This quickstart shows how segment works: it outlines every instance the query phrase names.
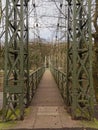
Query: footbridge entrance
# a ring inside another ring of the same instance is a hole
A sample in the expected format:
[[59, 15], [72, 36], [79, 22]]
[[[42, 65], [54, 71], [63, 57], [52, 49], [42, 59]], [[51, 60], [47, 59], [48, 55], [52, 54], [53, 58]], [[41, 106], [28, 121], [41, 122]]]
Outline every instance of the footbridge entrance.
[[[63, 0], [59, 3], [60, 11], [62, 8], [63, 2], [66, 2], [67, 16], [65, 19], [67, 27], [67, 31], [65, 35], [67, 40], [66, 47], [67, 66], [64, 66], [65, 69], [67, 67], [66, 71], [61, 72], [55, 65], [55, 59], [54, 54], [49, 57], [49, 66], [59, 87], [59, 89], [66, 105], [70, 111], [73, 119], [84, 118], [91, 120], [93, 118], [94, 108], [94, 95], [92, 75], [92, 46], [91, 23], [91, 0], [69, 0], [63, 1]], [[31, 74], [29, 71], [30, 68], [29, 63], [29, 48], [28, 50], [29, 42], [29, 15], [28, 11], [29, 9], [28, 5], [31, 0], [6, 0], [6, 4], [5, 9], [6, 14], [5, 21], [6, 19], [5, 34], [5, 42], [4, 46], [5, 50], [4, 52], [5, 56], [4, 78], [3, 101], [3, 120], [8, 121], [6, 120], [17, 119], [19, 120], [24, 118], [24, 111], [25, 107], [28, 107], [31, 101], [36, 89], [45, 70], [45, 66], [43, 62], [41, 69], [39, 68]], [[37, 6], [33, 2], [33, 8], [36, 15], [35, 7]], [[59, 22], [57, 25], [57, 31], [60, 26]], [[36, 23], [36, 27], [38, 26]]]

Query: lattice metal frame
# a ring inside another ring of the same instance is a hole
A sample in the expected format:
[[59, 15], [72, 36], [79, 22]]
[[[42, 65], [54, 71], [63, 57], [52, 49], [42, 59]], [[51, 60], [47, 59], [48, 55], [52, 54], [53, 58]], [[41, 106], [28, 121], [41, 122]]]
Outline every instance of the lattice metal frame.
[[6, 25], [5, 44], [5, 68], [4, 85], [3, 104], [3, 120], [19, 119], [23, 119], [24, 111], [25, 104], [28, 104], [29, 100], [29, 78], [28, 59], [28, 0], [6, 0]]
[[93, 89], [92, 70], [92, 49], [91, 30], [91, 0], [72, 0], [68, 1], [68, 49], [67, 56], [68, 54], [67, 63], [67, 94], [67, 105], [71, 108], [72, 118], [85, 118], [89, 119], [93, 118], [93, 106], [94, 108], [93, 99], [94, 99], [93, 94], [94, 96]]

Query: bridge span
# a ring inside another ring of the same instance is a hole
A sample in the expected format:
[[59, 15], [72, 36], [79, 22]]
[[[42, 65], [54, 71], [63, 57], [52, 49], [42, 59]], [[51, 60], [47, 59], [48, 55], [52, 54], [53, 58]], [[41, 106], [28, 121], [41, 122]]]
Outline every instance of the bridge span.
[[59, 128], [70, 127], [68, 128], [77, 127], [82, 127], [82, 124], [78, 121], [72, 120], [70, 115], [67, 113], [65, 104], [64, 103], [63, 99], [60, 93], [57, 85], [49, 69], [46, 69], [46, 70], [41, 80], [37, 90], [33, 98], [32, 102], [30, 106], [30, 110], [27, 116], [26, 115], [23, 121], [19, 121], [17, 125], [16, 124], [16, 128], [20, 129], [21, 128], [54, 128]]

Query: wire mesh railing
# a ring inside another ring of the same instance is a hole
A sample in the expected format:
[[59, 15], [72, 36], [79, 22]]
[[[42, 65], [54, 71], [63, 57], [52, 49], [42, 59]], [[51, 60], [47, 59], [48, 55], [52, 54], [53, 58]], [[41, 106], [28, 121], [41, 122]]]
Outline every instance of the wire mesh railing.
[[66, 102], [66, 73], [65, 73], [61, 71], [55, 67], [51, 66], [51, 71], [57, 84], [61, 94], [65, 102]]
[[37, 89], [41, 79], [45, 70], [45, 67], [40, 67], [42, 68], [39, 68], [30, 74], [29, 79], [30, 93], [30, 101], [31, 101]]

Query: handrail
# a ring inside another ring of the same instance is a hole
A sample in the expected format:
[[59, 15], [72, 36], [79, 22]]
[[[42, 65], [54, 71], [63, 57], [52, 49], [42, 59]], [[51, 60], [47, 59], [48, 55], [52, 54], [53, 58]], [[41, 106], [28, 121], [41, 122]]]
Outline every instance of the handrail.
[[39, 68], [32, 73], [30, 74], [29, 79], [30, 93], [30, 101], [31, 101], [36, 91], [36, 89], [37, 89], [41, 79], [45, 70], [45, 67], [40, 67], [42, 68]]
[[[13, 77], [8, 80], [10, 81], [6, 88], [4, 88], [5, 90], [5, 92], [9, 93], [8, 105], [10, 105], [10, 106], [6, 112], [4, 106], [3, 107], [3, 117], [4, 121], [14, 120], [15, 118], [15, 120], [18, 119], [18, 120], [23, 119], [24, 115], [24, 110], [26, 106], [27, 108], [30, 104], [35, 93], [37, 88], [38, 88], [38, 84], [39, 84], [45, 69], [46, 68], [42, 67], [38, 69], [37, 70], [30, 74], [28, 78], [24, 76], [23, 81], [24, 82], [23, 86], [24, 87], [20, 86], [20, 80], [14, 80], [14, 78]], [[20, 109], [20, 101], [18, 101], [22, 98], [18, 98], [18, 94], [20, 96], [22, 95], [23, 96], [21, 105], [23, 106]], [[22, 114], [22, 115], [19, 114], [23, 113]], [[12, 97], [9, 96], [11, 95]], [[4, 103], [4, 100], [3, 101]]]
[[[26, 105], [30, 103], [34, 95], [39, 84], [45, 70], [45, 67], [41, 67], [31, 73], [29, 76], [29, 81], [29, 86], [26, 85], [28, 81], [27, 82], [28, 79], [26, 78], [24, 79], [25, 93], [24, 91], [26, 100], [25, 105]], [[12, 83], [15, 88], [14, 83], [18, 81], [14, 81], [14, 79], [12, 76], [9, 80], [10, 81], [9, 84], [10, 87], [10, 83], [11, 85]], [[29, 92], [27, 92], [27, 89], [29, 89]], [[17, 90], [20, 90], [18, 88], [17, 86]], [[27, 93], [27, 97], [26, 95]]]
[[50, 69], [51, 67], [51, 71], [57, 84], [61, 94], [64, 100], [65, 102], [67, 98], [66, 89], [66, 73], [63, 72], [56, 68], [57, 67], [51, 66]]

